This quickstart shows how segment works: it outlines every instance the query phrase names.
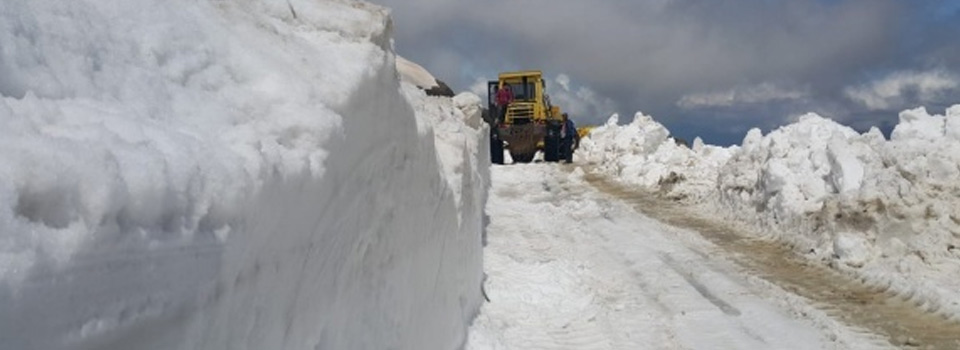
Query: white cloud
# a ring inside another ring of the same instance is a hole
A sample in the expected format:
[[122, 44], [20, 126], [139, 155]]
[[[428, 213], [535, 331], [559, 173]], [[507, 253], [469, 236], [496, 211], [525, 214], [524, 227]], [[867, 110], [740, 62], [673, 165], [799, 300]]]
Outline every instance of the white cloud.
[[564, 90], [569, 91], [570, 89], [570, 79], [568, 75], [564, 74], [559, 74], [555, 79], [556, 82], [562, 86]]
[[846, 97], [872, 110], [881, 110], [897, 107], [905, 102], [906, 97], [910, 94], [915, 94], [915, 98], [921, 103], [932, 101], [943, 93], [960, 87], [960, 78], [953, 74], [940, 70], [932, 70], [927, 72], [907, 71], [894, 72], [881, 79], [855, 87], [849, 87], [844, 90]]
[[481, 97], [481, 99], [485, 101], [487, 94], [488, 80], [482, 77], [476, 77], [474, 83], [469, 86], [469, 91]]
[[567, 74], [559, 74], [551, 80], [547, 85], [547, 92], [550, 96], [552, 104], [560, 106], [563, 111], [569, 114], [572, 119], [579, 123], [585, 123], [598, 122], [604, 120], [618, 110], [616, 104], [612, 99], [602, 96], [592, 89], [585, 86], [577, 86]]
[[809, 94], [806, 91], [786, 89], [779, 87], [769, 83], [745, 87], [736, 87], [728, 90], [684, 95], [676, 102], [677, 106], [686, 109], [717, 107], [729, 107], [737, 105], [748, 105], [759, 104], [773, 101], [796, 100], [807, 98]]

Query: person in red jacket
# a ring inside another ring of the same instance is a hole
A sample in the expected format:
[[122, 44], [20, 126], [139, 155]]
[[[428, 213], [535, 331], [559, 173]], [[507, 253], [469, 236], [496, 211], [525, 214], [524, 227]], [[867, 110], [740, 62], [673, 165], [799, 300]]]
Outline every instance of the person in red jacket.
[[511, 89], [508, 84], [504, 84], [496, 93], [496, 103], [499, 109], [499, 118], [497, 119], [497, 123], [505, 119], [505, 117], [508, 105], [513, 101], [513, 94]]

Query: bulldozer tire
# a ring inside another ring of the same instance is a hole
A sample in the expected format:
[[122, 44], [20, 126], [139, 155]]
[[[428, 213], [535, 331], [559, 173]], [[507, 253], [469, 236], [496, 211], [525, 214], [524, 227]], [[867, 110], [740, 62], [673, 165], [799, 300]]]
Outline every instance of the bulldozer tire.
[[504, 158], [503, 141], [501, 140], [497, 131], [494, 127], [491, 127], [490, 134], [490, 144], [491, 164], [504, 164]]
[[556, 162], [560, 160], [560, 141], [558, 137], [549, 135], [544, 138], [544, 160], [547, 162]]

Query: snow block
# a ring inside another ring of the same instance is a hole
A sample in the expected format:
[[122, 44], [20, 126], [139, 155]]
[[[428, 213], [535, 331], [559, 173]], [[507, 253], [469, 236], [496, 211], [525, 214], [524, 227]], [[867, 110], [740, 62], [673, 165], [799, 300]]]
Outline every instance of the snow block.
[[833, 249], [834, 255], [838, 261], [851, 267], [860, 268], [874, 256], [872, 244], [860, 234], [847, 232], [838, 232], [833, 241]]
[[180, 0], [38, 1], [13, 0], [0, 11], [0, 120], [0, 295], [0, 349], [457, 349], [466, 341], [466, 328], [480, 305], [482, 213], [489, 181], [482, 126], [471, 126], [476, 99], [411, 100], [400, 80], [390, 43], [391, 25], [385, 8], [350, 0], [202, 2]]

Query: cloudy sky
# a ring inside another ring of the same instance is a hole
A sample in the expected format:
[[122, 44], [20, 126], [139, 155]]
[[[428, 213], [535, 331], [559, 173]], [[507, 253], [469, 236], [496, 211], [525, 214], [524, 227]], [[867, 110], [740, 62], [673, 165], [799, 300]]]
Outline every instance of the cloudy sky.
[[458, 91], [475, 89], [502, 70], [541, 69], [548, 77], [552, 100], [563, 105], [581, 125], [601, 123], [613, 113], [620, 113], [622, 123], [641, 110], [667, 125], [675, 135], [690, 140], [696, 135], [713, 144], [739, 144], [748, 128], [759, 127], [766, 131], [789, 122], [805, 112], [815, 112], [861, 130], [877, 125], [887, 132], [896, 122], [899, 110], [923, 105], [936, 114], [960, 100], [960, 0], [516, 0], [372, 0], [392, 9], [397, 52], [420, 64]]

